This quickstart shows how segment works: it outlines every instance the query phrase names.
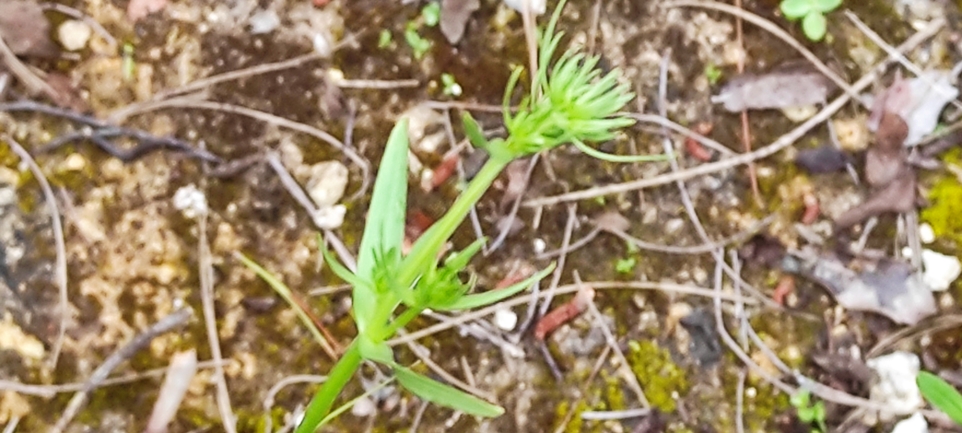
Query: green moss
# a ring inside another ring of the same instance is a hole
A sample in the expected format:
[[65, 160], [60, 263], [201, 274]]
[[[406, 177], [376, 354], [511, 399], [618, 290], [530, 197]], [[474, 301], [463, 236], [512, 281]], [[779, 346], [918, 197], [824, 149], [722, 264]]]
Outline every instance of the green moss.
[[930, 224], [937, 237], [952, 240], [957, 245], [962, 244], [962, 218], [958, 218], [962, 211], [962, 184], [953, 176], [946, 176], [936, 181], [929, 192], [928, 199], [931, 205], [921, 210], [921, 219]]
[[676, 403], [673, 394], [684, 395], [688, 390], [689, 384], [684, 370], [672, 361], [668, 351], [660, 348], [657, 344], [651, 341], [630, 341], [627, 357], [631, 369], [640, 382], [651, 405], [663, 412], [670, 413], [676, 409]]
[[605, 398], [609, 410], [615, 411], [628, 409], [625, 400], [624, 391], [620, 384], [620, 381], [614, 377], [609, 377], [607, 374], [603, 374], [605, 382]]

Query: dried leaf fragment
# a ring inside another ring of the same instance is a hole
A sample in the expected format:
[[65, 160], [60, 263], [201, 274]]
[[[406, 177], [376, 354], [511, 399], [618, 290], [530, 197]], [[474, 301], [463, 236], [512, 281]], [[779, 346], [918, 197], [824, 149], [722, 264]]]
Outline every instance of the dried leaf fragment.
[[50, 39], [50, 25], [43, 13], [43, 9], [34, 1], [5, 0], [0, 3], [0, 35], [14, 54], [27, 56], [48, 57], [53, 57], [57, 55], [59, 50], [55, 43]]
[[827, 99], [829, 92], [833, 89], [832, 84], [824, 75], [806, 68], [802, 69], [795, 67], [782, 67], [766, 74], [744, 74], [734, 78], [728, 84], [724, 86], [720, 94], [712, 97], [712, 103], [721, 103], [728, 112], [738, 112], [745, 110], [778, 109], [790, 107], [798, 107], [824, 103]]
[[457, 44], [462, 38], [465, 32], [467, 24], [472, 14], [479, 9], [480, 5], [479, 0], [441, 0], [441, 13], [440, 28], [442, 33], [450, 44]]

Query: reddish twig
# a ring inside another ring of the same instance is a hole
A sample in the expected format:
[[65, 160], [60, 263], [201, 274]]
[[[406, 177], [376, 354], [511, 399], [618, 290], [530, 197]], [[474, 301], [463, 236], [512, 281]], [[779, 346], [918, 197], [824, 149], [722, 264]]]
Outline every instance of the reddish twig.
[[594, 289], [587, 285], [583, 285], [572, 299], [566, 303], [555, 308], [539, 320], [535, 328], [534, 335], [537, 340], [543, 341], [547, 335], [563, 324], [569, 321], [584, 311], [593, 300], [595, 293]]

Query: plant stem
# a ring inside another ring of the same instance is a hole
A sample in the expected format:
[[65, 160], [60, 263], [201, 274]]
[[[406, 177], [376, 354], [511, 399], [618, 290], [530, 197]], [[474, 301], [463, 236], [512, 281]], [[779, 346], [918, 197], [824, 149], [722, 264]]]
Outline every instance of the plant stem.
[[472, 207], [476, 204], [505, 167], [511, 162], [510, 158], [492, 155], [475, 177], [441, 219], [429, 228], [417, 241], [408, 256], [404, 258], [398, 277], [399, 284], [403, 287], [410, 287], [426, 268], [435, 264], [435, 258], [442, 246], [464, 220]]
[[295, 433], [314, 433], [320, 423], [330, 411], [335, 400], [360, 366], [362, 359], [356, 338], [342, 355], [340, 359], [330, 371], [327, 380], [321, 386], [309, 404], [305, 412], [304, 418], [297, 428]]

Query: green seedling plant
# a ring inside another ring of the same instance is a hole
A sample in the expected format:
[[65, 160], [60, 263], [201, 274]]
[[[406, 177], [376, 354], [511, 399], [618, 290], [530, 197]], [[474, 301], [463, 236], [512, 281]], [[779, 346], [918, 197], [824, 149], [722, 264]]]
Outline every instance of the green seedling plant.
[[917, 376], [916, 382], [919, 389], [924, 398], [933, 406], [944, 413], [957, 424], [962, 426], [962, 394], [951, 385], [937, 375], [922, 370]]
[[[476, 278], [461, 279], [471, 260], [483, 246], [483, 238], [444, 258], [439, 257], [455, 231], [499, 175], [513, 160], [552, 149], [566, 143], [575, 143], [580, 149], [587, 142], [601, 142], [614, 138], [617, 130], [633, 124], [635, 120], [617, 113], [633, 97], [626, 83], [619, 83], [617, 69], [603, 75], [597, 67], [599, 58], [568, 50], [552, 63], [563, 33], [554, 31], [564, 4], [562, 0], [539, 39], [539, 71], [533, 75], [530, 91], [520, 102], [513, 113], [510, 108], [511, 97], [523, 71], [515, 67], [505, 91], [503, 115], [508, 135], [503, 138], [486, 139], [479, 126], [469, 114], [462, 114], [464, 130], [472, 144], [488, 153], [488, 160], [442, 217], [416, 240], [406, 255], [401, 252], [406, 210], [407, 187], [408, 121], [402, 118], [390, 133], [374, 185], [370, 206], [359, 249], [356, 270], [349, 270], [322, 247], [323, 258], [333, 272], [352, 286], [352, 309], [357, 335], [328, 373], [328, 378], [310, 402], [296, 431], [302, 433], [313, 432], [343, 409], [332, 409], [336, 400], [363, 362], [375, 362], [391, 369], [398, 384], [421, 399], [477, 416], [494, 417], [503, 414], [503, 408], [420, 374], [396, 361], [388, 340], [427, 309], [438, 311], [461, 311], [489, 305], [515, 295], [550, 273], [553, 265], [508, 288], [471, 294]], [[282, 283], [252, 262], [243, 260], [281, 294]]]
[[843, 0], [783, 0], [780, 5], [780, 9], [787, 19], [794, 21], [800, 19], [802, 23], [802, 28], [803, 32], [808, 39], [812, 41], [819, 41], [823, 39], [827, 32], [827, 23], [826, 14], [838, 8], [841, 4]]
[[790, 397], [790, 404], [795, 407], [798, 419], [804, 423], [815, 426], [811, 431], [814, 433], [827, 433], [825, 405], [823, 401], [812, 402], [810, 390], [805, 389], [801, 389]]

